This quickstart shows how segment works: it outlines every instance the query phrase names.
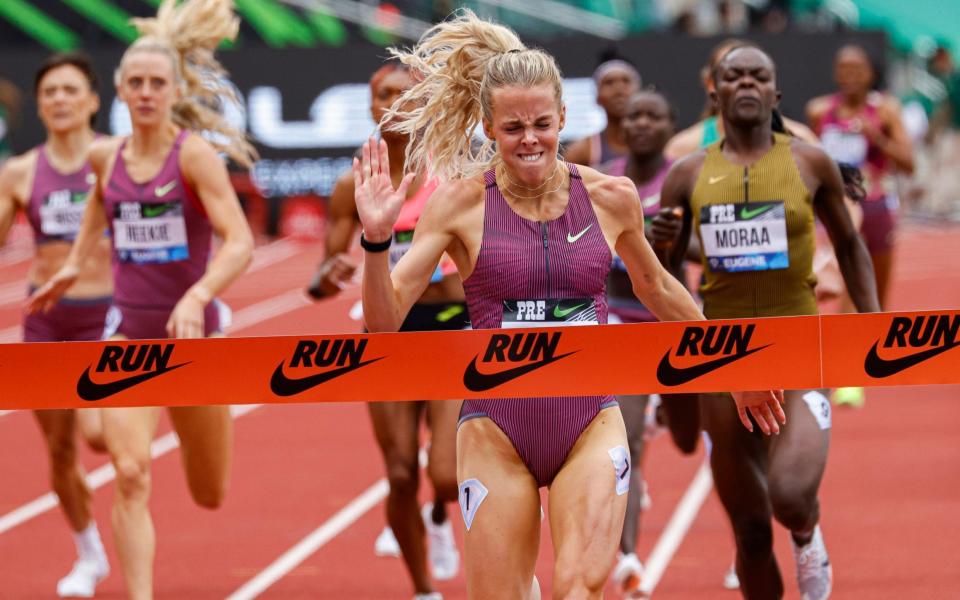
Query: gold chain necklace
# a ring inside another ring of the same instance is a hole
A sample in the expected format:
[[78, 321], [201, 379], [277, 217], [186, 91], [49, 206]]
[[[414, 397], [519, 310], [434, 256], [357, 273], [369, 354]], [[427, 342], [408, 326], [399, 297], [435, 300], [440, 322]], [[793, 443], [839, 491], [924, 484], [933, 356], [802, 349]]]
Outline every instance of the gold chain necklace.
[[[534, 195], [519, 195], [508, 189], [506, 190], [510, 196], [516, 199], [536, 199], [558, 191], [562, 188], [565, 182], [565, 178], [561, 176], [559, 182], [556, 187], [551, 190], [544, 191]], [[553, 176], [559, 172], [559, 162], [558, 162], [553, 174], [542, 184], [534, 188], [523, 188], [529, 190], [539, 189], [547, 184]], [[503, 172], [504, 178], [508, 184], [513, 184], [506, 172], [504, 167]], [[505, 191], [505, 188], [501, 188], [501, 191]], [[517, 186], [522, 188], [524, 186]]]

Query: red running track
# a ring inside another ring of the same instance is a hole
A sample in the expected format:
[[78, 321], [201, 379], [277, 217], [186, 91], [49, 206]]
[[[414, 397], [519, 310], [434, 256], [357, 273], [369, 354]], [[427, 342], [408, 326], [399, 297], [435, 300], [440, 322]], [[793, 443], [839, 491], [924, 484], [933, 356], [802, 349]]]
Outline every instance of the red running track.
[[[232, 487], [224, 507], [208, 512], [191, 504], [175, 449], [156, 458], [153, 465], [154, 492], [151, 503], [158, 536], [156, 567], [157, 597], [173, 599], [226, 598], [250, 581], [291, 548], [346, 507], [357, 507], [356, 499], [382, 478], [382, 467], [362, 404], [263, 406], [237, 418]], [[835, 411], [831, 455], [822, 490], [823, 530], [836, 574], [835, 598], [960, 598], [960, 440], [955, 431], [960, 422], [960, 390], [956, 387], [870, 389], [866, 408]], [[310, 306], [298, 292], [316, 262], [320, 246], [281, 242], [257, 250], [262, 267], [244, 276], [226, 295], [242, 327], [234, 335], [265, 335], [358, 330], [359, 324], [347, 316], [358, 296], [355, 288], [336, 301]], [[380, 484], [367, 507], [361, 506], [354, 522], [335, 528], [324, 545], [304, 558], [262, 593], [262, 598], [409, 598], [413, 595], [399, 560], [373, 557], [372, 544], [384, 521]], [[68, 571], [74, 552], [65, 521], [56, 506], [10, 528], [0, 526], [0, 598], [53, 598], [56, 580]], [[960, 228], [910, 226], [904, 231], [896, 266], [892, 309], [957, 308], [960, 304], [960, 281], [955, 258], [960, 251]], [[729, 527], [712, 493], [700, 508], [655, 591], [656, 599], [738, 598], [720, 585], [732, 555]], [[29, 412], [0, 415], [0, 522], [47, 492], [47, 465], [38, 431]], [[702, 457], [681, 458], [663, 437], [654, 441], [644, 466], [654, 503], [644, 516], [639, 555], [647, 558], [702, 462]], [[109, 522], [113, 490], [109, 481], [95, 492], [95, 513], [115, 570], [99, 587], [97, 598], [124, 598], [122, 579], [117, 569]], [[27, 264], [6, 250], [0, 257], [0, 291], [24, 277]], [[776, 529], [777, 555], [787, 580], [788, 598], [797, 598], [788, 535]], [[552, 550], [545, 529], [537, 573], [549, 598]], [[20, 308], [0, 295], [0, 333], [16, 331]], [[462, 574], [437, 586], [448, 599], [465, 598]], [[83, 450], [82, 462], [91, 472], [106, 462], [104, 457]], [[458, 510], [449, 506], [459, 524]], [[170, 429], [164, 422], [160, 437]]]

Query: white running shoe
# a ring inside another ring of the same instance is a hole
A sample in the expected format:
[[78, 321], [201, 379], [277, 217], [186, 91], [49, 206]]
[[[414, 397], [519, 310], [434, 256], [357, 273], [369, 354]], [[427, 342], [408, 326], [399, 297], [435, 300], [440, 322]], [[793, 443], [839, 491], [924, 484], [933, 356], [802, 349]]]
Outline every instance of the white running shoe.
[[627, 598], [639, 597], [640, 591], [641, 580], [643, 573], [643, 567], [635, 553], [625, 554], [619, 554], [619, 559], [616, 566], [613, 571], [611, 576], [614, 582]]
[[652, 507], [652, 499], [649, 493], [649, 486], [644, 478], [640, 484], [640, 491], [642, 494], [641, 498], [640, 507], [642, 511], [649, 511]]
[[398, 543], [389, 525], [386, 525], [375, 541], [374, 548], [375, 555], [381, 557], [401, 557], [401, 551]]
[[456, 576], [459, 569], [459, 553], [456, 546], [451, 523], [449, 519], [439, 525], [434, 523], [432, 517], [433, 503], [426, 503], [422, 509], [422, 516], [429, 540], [428, 557], [434, 579], [444, 581], [452, 579]]
[[819, 526], [817, 526], [809, 543], [801, 548], [796, 545], [791, 538], [796, 563], [798, 584], [802, 600], [826, 600], [830, 596], [832, 588], [832, 569]]
[[438, 592], [431, 592], [433, 593], [417, 594], [414, 596], [414, 600], [443, 600], [442, 594]]
[[57, 593], [59, 597], [84, 598], [93, 598], [97, 584], [109, 575], [109, 566], [104, 556], [102, 560], [95, 558], [84, 558], [76, 560], [70, 573], [59, 581], [57, 587]]
[[740, 586], [740, 582], [736, 571], [735, 564], [731, 564], [729, 568], [726, 572], [723, 579], [723, 587], [728, 590], [737, 590]]

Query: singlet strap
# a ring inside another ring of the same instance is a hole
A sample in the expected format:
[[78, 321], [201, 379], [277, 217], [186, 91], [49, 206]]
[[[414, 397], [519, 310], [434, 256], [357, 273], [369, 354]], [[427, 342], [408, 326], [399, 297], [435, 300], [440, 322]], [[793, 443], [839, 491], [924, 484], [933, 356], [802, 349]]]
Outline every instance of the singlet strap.
[[485, 189], [489, 189], [496, 186], [496, 178], [494, 169], [490, 169], [486, 171], [485, 170], [484, 175]]

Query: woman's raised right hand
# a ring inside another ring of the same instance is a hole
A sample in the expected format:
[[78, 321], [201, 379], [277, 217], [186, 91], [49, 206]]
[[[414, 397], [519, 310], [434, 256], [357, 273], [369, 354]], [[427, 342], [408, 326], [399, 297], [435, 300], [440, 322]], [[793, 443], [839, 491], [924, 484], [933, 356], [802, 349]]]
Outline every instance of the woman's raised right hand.
[[27, 312], [31, 314], [41, 311], [46, 312], [53, 308], [64, 294], [76, 281], [79, 275], [79, 269], [69, 265], [65, 265], [60, 269], [46, 283], [35, 291], [27, 300]]
[[352, 167], [355, 187], [355, 200], [365, 239], [374, 243], [386, 241], [393, 235], [393, 228], [406, 197], [407, 189], [414, 178], [415, 174], [407, 174], [401, 181], [398, 187], [394, 189], [390, 173], [389, 157], [386, 142], [371, 138], [362, 146], [362, 160], [354, 159]]

